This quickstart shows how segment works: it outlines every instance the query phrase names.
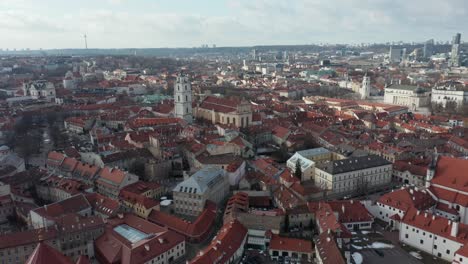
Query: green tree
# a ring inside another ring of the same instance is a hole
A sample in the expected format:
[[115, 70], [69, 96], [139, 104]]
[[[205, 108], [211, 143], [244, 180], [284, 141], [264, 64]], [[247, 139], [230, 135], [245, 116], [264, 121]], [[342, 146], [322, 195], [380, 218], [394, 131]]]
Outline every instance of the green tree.
[[298, 178], [299, 179], [303, 178], [302, 177], [301, 163], [299, 157], [296, 162], [294, 176]]

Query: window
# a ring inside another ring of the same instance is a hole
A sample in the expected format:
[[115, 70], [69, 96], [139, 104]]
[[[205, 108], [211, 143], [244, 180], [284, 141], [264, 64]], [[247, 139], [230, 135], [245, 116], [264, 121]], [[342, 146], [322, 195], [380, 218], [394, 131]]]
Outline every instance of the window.
[[421, 238], [420, 243], [421, 244], [425, 243], [424, 242]]
[[434, 249], [437, 249], [437, 245], [434, 245]]
[[448, 248], [446, 251], [447, 254], [450, 254], [450, 250]]
[[405, 238], [408, 238], [408, 234], [405, 234]]

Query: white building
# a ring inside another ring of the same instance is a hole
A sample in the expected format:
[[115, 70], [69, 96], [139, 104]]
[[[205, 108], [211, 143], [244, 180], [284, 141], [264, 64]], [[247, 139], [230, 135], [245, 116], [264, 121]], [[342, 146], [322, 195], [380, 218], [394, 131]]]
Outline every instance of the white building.
[[191, 123], [193, 119], [192, 110], [192, 93], [190, 80], [187, 76], [179, 75], [176, 80], [174, 91], [174, 113], [176, 117], [183, 119], [190, 123]]
[[371, 83], [370, 77], [366, 74], [363, 78], [361, 89], [360, 88], [361, 99], [367, 99], [370, 97]]
[[323, 148], [316, 148], [312, 149], [304, 150], [296, 152], [287, 162], [287, 166], [293, 173], [296, 169], [297, 161], [299, 161], [300, 166], [302, 174], [302, 180], [309, 180], [314, 178], [315, 170], [315, 163], [321, 163], [332, 160], [333, 153], [327, 149]]
[[439, 215], [449, 218], [451, 220], [459, 221], [464, 224], [468, 224], [468, 182], [466, 177], [468, 169], [468, 160], [443, 156], [437, 157], [436, 155], [433, 159], [427, 170], [426, 183], [427, 190], [438, 203], [438, 204], [434, 211]]
[[24, 96], [29, 96], [33, 99], [45, 99], [50, 100], [56, 97], [56, 93], [54, 84], [45, 80], [37, 80], [35, 81], [28, 82], [23, 84], [23, 92]]
[[199, 215], [204, 209], [206, 200], [209, 200], [217, 204], [221, 203], [225, 199], [229, 192], [229, 182], [223, 169], [215, 167], [205, 167], [187, 179], [177, 185], [173, 190], [173, 194], [175, 209], [177, 213], [188, 215]]
[[73, 73], [70, 71], [69, 70], [66, 74], [64, 79], [63, 80], [63, 87], [66, 89], [73, 90], [77, 88], [76, 82], [74, 78]]
[[389, 104], [405, 106], [411, 110], [415, 110], [421, 107], [429, 106], [431, 98], [430, 91], [423, 88], [417, 86], [403, 85], [392, 85], [385, 87], [384, 102], [385, 104]]
[[393, 191], [382, 195], [375, 204], [366, 204], [366, 207], [373, 216], [387, 223], [395, 229], [399, 229], [399, 223], [404, 216], [412, 207], [422, 211], [430, 209], [435, 205], [435, 201], [427, 191], [416, 188], [402, 188], [402, 189]]
[[455, 103], [457, 107], [461, 107], [464, 105], [468, 104], [468, 88], [462, 84], [457, 82], [446, 82], [435, 86], [432, 91], [431, 103], [441, 105], [442, 107], [446, 107], [448, 103]]
[[368, 156], [355, 157], [347, 159], [332, 161], [321, 165], [317, 165], [315, 173], [315, 184], [323, 189], [331, 190], [334, 193], [351, 193], [359, 191], [364, 192], [369, 189], [376, 188], [380, 186], [384, 186], [390, 183], [392, 178], [392, 164], [383, 158], [376, 155], [370, 155]]
[[408, 211], [401, 222], [400, 229], [399, 238], [402, 243], [420, 250], [447, 261], [454, 263], [468, 263], [468, 257], [466, 245], [468, 244], [468, 227], [467, 225], [452, 221], [442, 217], [423, 212], [413, 208]]

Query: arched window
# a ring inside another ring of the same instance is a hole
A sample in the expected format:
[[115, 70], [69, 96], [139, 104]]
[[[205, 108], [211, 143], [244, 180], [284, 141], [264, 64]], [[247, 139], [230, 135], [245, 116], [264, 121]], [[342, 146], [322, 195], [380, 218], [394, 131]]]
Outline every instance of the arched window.
[[186, 96], [186, 101], [188, 101], [188, 96], [186, 94], [185, 98]]
[[180, 103], [180, 96], [178, 96], [178, 100]]

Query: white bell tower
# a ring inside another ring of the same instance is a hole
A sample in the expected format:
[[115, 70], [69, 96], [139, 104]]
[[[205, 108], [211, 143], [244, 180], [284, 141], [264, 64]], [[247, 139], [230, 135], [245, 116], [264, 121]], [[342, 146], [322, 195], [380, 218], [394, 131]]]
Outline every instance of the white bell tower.
[[371, 81], [369, 76], [367, 76], [367, 72], [363, 78], [362, 84], [360, 92], [361, 96], [361, 99], [367, 99], [370, 97]]
[[192, 114], [192, 95], [191, 84], [188, 76], [183, 75], [179, 74], [177, 77], [176, 82], [174, 88], [174, 113], [175, 117], [181, 118], [185, 120], [189, 123], [192, 123], [193, 119]]

